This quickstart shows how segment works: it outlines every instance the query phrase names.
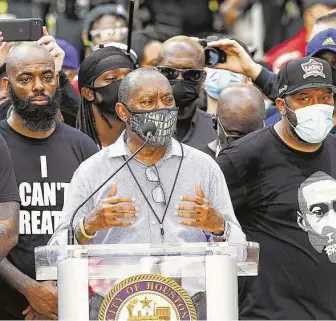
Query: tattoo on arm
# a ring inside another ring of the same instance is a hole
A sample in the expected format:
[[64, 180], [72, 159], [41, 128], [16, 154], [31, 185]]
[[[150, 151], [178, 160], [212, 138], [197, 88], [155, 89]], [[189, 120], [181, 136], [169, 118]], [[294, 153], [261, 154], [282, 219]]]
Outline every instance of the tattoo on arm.
[[19, 227], [19, 210], [20, 206], [18, 202], [7, 202], [3, 203], [0, 203], [0, 262], [9, 252], [16, 244], [18, 239]]

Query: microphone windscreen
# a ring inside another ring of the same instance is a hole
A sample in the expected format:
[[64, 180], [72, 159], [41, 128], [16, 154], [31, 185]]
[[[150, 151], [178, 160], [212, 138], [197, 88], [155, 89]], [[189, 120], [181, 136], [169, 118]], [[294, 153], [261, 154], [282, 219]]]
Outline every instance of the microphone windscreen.
[[154, 136], [157, 130], [157, 129], [156, 125], [152, 122], [146, 122], [142, 127], [142, 133], [145, 135], [143, 136], [147, 136], [148, 133], [150, 133]]

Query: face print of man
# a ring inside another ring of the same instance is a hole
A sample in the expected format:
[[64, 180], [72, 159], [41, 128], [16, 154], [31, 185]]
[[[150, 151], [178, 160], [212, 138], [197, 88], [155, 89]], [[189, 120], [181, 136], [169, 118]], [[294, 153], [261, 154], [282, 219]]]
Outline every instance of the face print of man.
[[331, 262], [336, 263], [336, 180], [323, 172], [316, 172], [301, 184], [298, 194], [300, 212], [296, 213], [298, 214], [297, 220], [300, 227], [307, 232], [311, 245], [321, 254], [323, 250], [327, 254]]

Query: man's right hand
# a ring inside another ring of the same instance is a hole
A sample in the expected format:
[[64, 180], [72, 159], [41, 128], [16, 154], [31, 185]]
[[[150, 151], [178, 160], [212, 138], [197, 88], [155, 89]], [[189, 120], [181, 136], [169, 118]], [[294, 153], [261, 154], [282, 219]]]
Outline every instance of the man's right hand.
[[4, 38], [2, 35], [2, 33], [0, 30], [0, 67], [4, 65], [7, 58], [8, 54], [10, 50], [15, 44], [15, 42], [9, 42], [7, 43], [3, 42]]
[[244, 49], [239, 43], [234, 40], [226, 39], [220, 40], [207, 43], [208, 47], [217, 48], [222, 50], [227, 54], [227, 58], [225, 63], [215, 65], [214, 68], [219, 69], [223, 69], [238, 73], [245, 75], [253, 80], [256, 80], [260, 73], [262, 69], [261, 65], [255, 63], [248, 53]]
[[26, 297], [31, 307], [37, 312], [44, 315], [53, 320], [57, 320], [58, 309], [57, 292], [57, 288], [54, 282], [36, 282], [27, 292]]
[[112, 189], [107, 198], [102, 200], [96, 210], [85, 217], [84, 226], [85, 232], [90, 235], [94, 235], [97, 231], [106, 230], [112, 227], [129, 226], [133, 224], [133, 221], [127, 220], [127, 221], [119, 219], [130, 219], [138, 217], [138, 211], [139, 209], [134, 206], [135, 199], [130, 197], [126, 197], [116, 196], [117, 192], [117, 187], [115, 184]]

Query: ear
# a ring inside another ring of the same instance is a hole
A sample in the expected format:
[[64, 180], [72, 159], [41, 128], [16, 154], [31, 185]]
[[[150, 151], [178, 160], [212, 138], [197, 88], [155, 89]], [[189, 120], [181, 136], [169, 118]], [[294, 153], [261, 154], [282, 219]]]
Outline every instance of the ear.
[[116, 106], [116, 111], [119, 117], [122, 121], [126, 123], [128, 122], [130, 117], [129, 113], [126, 109], [122, 103], [117, 103]]
[[201, 83], [201, 88], [203, 88], [204, 83], [206, 79], [207, 73], [204, 69], [202, 76], [201, 82], [200, 85]]
[[304, 219], [302, 214], [298, 211], [297, 212], [297, 222], [298, 224], [301, 228], [303, 230], [306, 232], [307, 232], [307, 228], [306, 223]]
[[81, 93], [85, 99], [86, 99], [91, 102], [94, 101], [95, 98], [92, 89], [91, 89], [84, 87], [83, 87], [81, 91]]
[[7, 77], [3, 77], [1, 80], [3, 88], [5, 88], [6, 91], [8, 91], [9, 83], [9, 78]]
[[281, 115], [281, 116], [285, 116], [287, 111], [286, 110], [285, 103], [283, 99], [279, 98], [278, 97], [275, 101], [277, 107]]
[[58, 87], [60, 87], [59, 77], [59, 73], [55, 73], [57, 74], [55, 75]]

